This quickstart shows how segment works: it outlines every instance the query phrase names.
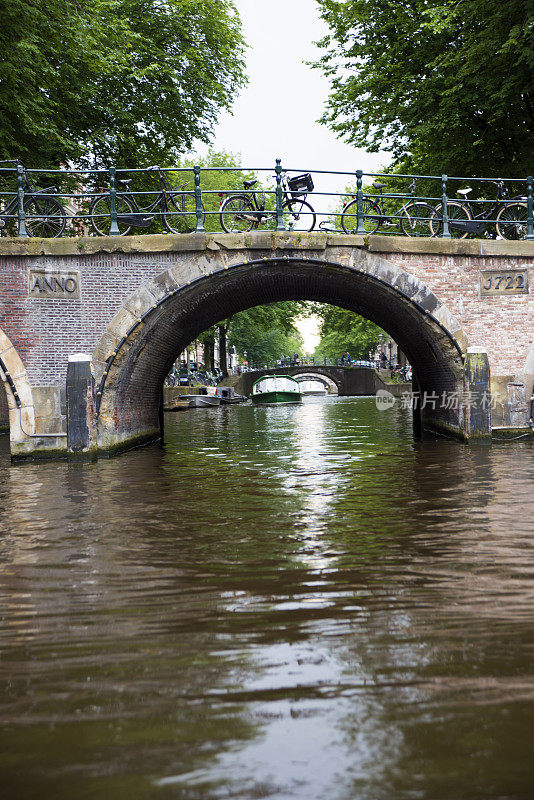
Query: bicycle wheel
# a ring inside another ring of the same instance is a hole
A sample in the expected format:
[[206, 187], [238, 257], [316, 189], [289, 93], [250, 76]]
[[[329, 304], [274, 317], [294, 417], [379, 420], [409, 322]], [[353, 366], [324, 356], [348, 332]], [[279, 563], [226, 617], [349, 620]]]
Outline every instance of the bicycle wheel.
[[[111, 204], [109, 195], [103, 195], [94, 199], [90, 207], [89, 213], [91, 218], [91, 223], [97, 235], [106, 236], [110, 235], [111, 223]], [[123, 196], [118, 196], [116, 200], [117, 216], [117, 224], [121, 235], [127, 235], [130, 231], [132, 227], [131, 222], [121, 220], [121, 215], [131, 215], [135, 213], [130, 200]]]
[[33, 237], [46, 238], [54, 238], [58, 237], [63, 233], [66, 223], [66, 215], [63, 207], [57, 199], [50, 197], [41, 197], [33, 196], [24, 201], [24, 210], [26, 214], [26, 227], [29, 235]]
[[316, 217], [314, 210], [310, 204], [304, 200], [296, 199], [291, 199], [285, 201], [282, 207], [283, 212], [284, 228], [290, 231], [308, 232], [314, 229]]
[[526, 204], [522, 202], [513, 202], [506, 205], [497, 213], [496, 227], [498, 234], [503, 238], [509, 240], [519, 240], [525, 237], [527, 233], [527, 221], [528, 213]]
[[224, 231], [229, 233], [238, 232], [249, 232], [257, 223], [257, 214], [249, 198], [244, 195], [234, 195], [229, 197], [223, 202], [220, 212], [220, 219], [221, 225]]
[[[163, 213], [163, 220], [169, 232], [179, 234], [195, 231], [197, 223], [196, 212], [196, 202], [194, 193], [178, 193], [168, 196], [168, 210]], [[202, 221], [204, 222], [205, 216], [203, 204], [202, 207]]]
[[[468, 207], [458, 201], [451, 200], [447, 202], [447, 214], [449, 222], [449, 231], [452, 238], [463, 239], [469, 235], [469, 231], [454, 227], [454, 222], [466, 222], [472, 220], [472, 216]], [[442, 230], [442, 205], [440, 204], [432, 210], [430, 225], [430, 229], [432, 236], [438, 236]]]
[[414, 237], [431, 236], [430, 220], [434, 212], [433, 207], [423, 202], [416, 201], [409, 203], [401, 209], [399, 222], [401, 230], [404, 236]]
[[[363, 223], [366, 233], [371, 234], [375, 233], [380, 226], [382, 214], [380, 208], [374, 201], [363, 199], [362, 203], [363, 217]], [[350, 234], [354, 234], [358, 228], [357, 215], [357, 198], [346, 206], [341, 217], [341, 225], [345, 233]]]

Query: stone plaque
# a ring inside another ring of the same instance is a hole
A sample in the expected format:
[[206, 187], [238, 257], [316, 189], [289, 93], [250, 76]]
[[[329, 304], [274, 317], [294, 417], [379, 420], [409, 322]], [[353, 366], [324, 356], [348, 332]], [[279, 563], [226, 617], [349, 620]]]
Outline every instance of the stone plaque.
[[81, 299], [81, 280], [79, 271], [52, 271], [39, 268], [31, 268], [29, 271], [29, 295], [31, 298], [60, 300], [65, 299]]
[[480, 273], [479, 281], [481, 297], [493, 295], [505, 295], [525, 293], [528, 294], [528, 268], [514, 268], [503, 270], [485, 270]]

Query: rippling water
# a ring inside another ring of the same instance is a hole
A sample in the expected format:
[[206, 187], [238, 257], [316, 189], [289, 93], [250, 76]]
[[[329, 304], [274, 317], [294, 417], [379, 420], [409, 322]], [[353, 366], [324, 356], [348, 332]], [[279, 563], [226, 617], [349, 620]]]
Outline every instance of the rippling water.
[[378, 413], [371, 398], [310, 398], [301, 406], [261, 407], [237, 406], [167, 415], [166, 447], [153, 446], [98, 463], [55, 463], [9, 466], [7, 437], [0, 437], [0, 796], [9, 800], [84, 800], [264, 798], [315, 800], [464, 800], [530, 800], [534, 795], [534, 482], [534, 448], [528, 442], [470, 448], [444, 439], [413, 441], [409, 417], [398, 409]]

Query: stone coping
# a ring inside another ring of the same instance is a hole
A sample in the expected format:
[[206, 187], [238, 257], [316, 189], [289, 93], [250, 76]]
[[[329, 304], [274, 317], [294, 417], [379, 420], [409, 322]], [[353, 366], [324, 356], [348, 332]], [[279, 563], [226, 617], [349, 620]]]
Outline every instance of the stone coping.
[[377, 253], [423, 254], [473, 256], [505, 256], [534, 258], [534, 241], [482, 240], [465, 240], [434, 238], [414, 238], [398, 236], [366, 236], [320, 233], [254, 231], [249, 233], [229, 234], [222, 233], [159, 234], [119, 237], [80, 237], [49, 239], [6, 237], [0, 238], [0, 256], [72, 256], [120, 253], [129, 254], [208, 251], [253, 249], [262, 250], [273, 250], [284, 249], [321, 251], [329, 247], [358, 247]]

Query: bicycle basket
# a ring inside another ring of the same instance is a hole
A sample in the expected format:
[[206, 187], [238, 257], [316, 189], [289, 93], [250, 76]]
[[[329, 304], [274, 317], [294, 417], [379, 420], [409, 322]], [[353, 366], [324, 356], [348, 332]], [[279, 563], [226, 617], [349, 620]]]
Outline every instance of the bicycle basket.
[[310, 173], [306, 173], [301, 175], [293, 177], [288, 180], [288, 186], [293, 196], [295, 196], [313, 191], [314, 185], [312, 177]]

